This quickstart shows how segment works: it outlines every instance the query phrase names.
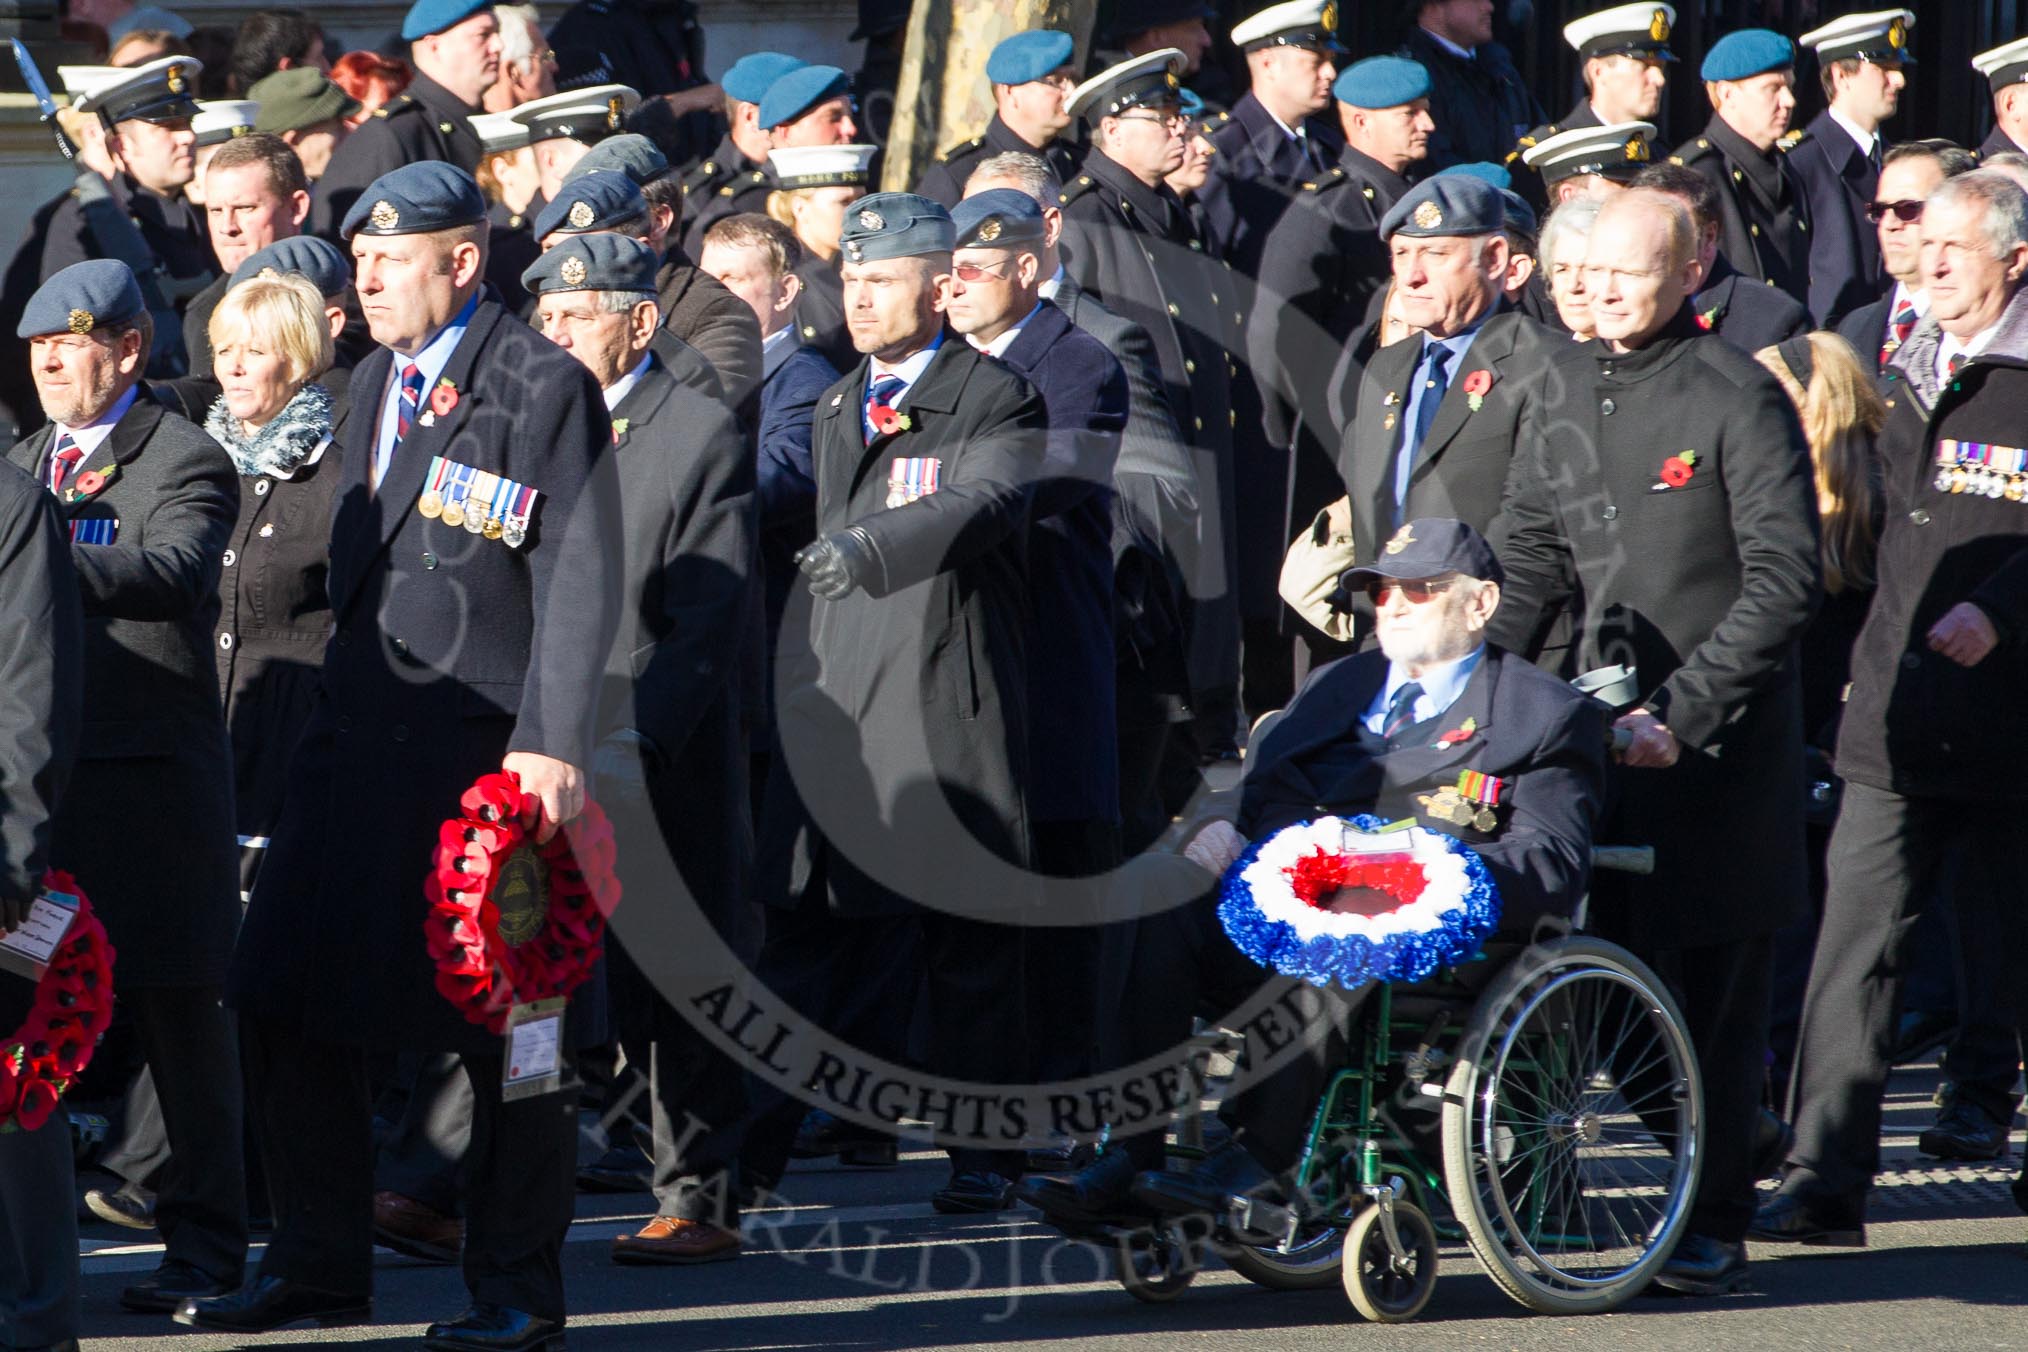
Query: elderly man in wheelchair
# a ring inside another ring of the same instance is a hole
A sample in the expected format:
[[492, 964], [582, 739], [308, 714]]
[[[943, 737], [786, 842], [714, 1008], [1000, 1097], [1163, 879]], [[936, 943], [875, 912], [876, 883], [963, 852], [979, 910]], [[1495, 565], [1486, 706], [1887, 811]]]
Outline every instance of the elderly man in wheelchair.
[[1569, 1312], [1610, 1308], [1645, 1286], [1666, 1260], [1694, 1186], [1697, 1098], [1695, 1064], [1665, 988], [1622, 950], [1570, 932], [1585, 895], [1606, 781], [1607, 706], [1483, 640], [1500, 595], [1501, 569], [1485, 539], [1457, 520], [1417, 519], [1344, 581], [1372, 597], [1379, 647], [1317, 669], [1287, 708], [1255, 729], [1243, 778], [1180, 830], [1183, 855], [1223, 883], [1195, 902], [1140, 921], [1110, 1062], [1132, 1065], [1189, 1041], [1196, 1015], [1219, 1022], [1276, 983], [1308, 982], [1278, 1008], [1314, 1011], [1306, 1031], [1260, 1019], [1219, 1117], [1229, 1135], [1191, 1168], [1165, 1168], [1165, 1119], [1118, 1128], [1088, 1168], [1026, 1183], [1021, 1194], [1066, 1232], [1119, 1240], [1122, 1281], [1142, 1299], [1165, 1299], [1189, 1283], [1207, 1242], [1250, 1279], [1279, 1287], [1342, 1283], [1361, 1312], [1374, 1319], [1412, 1318], [1428, 1297], [1436, 1266], [1436, 1224], [1455, 1225], [1502, 1287], [1531, 1308]]

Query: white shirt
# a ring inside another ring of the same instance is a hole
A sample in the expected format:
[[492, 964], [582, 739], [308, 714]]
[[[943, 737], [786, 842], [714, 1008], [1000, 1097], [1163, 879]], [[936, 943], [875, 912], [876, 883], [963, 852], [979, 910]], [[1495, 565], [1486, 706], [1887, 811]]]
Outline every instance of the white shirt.
[[1425, 34], [1442, 48], [1461, 59], [1468, 60], [1475, 60], [1475, 50], [1465, 48], [1443, 36], [1423, 28]]
[[387, 474], [395, 447], [400, 402], [399, 391], [403, 369], [412, 362], [417, 366], [423, 381], [420, 416], [429, 411], [432, 394], [437, 382], [464, 334], [478, 303], [476, 294], [462, 308], [449, 324], [411, 357], [393, 351], [387, 387], [383, 392], [383, 400], [370, 482], [377, 488]]
[[1862, 153], [1870, 158], [1879, 142], [1879, 136], [1877, 131], [1870, 133], [1864, 131], [1835, 108], [1827, 109], [1829, 117], [1849, 135], [1858, 145]]
[[943, 336], [940, 332], [928, 346], [891, 366], [876, 357], [868, 356], [868, 389], [880, 379], [891, 376], [903, 380], [903, 388], [890, 400], [889, 407], [897, 407], [914, 383], [922, 374], [933, 359], [943, 340]]
[[645, 352], [637, 365], [602, 391], [605, 404], [609, 411], [616, 409], [650, 369], [653, 363], [653, 352]]
[[[1486, 650], [1482, 644], [1464, 657], [1452, 662], [1425, 669], [1421, 676], [1414, 678], [1423, 689], [1412, 705], [1412, 723], [1419, 723], [1440, 717], [1460, 695]], [[1368, 730], [1377, 735], [1383, 731], [1388, 710], [1397, 691], [1412, 678], [1399, 662], [1390, 662], [1386, 680], [1362, 719]]]
[[47, 487], [54, 462], [54, 451], [62, 437], [68, 435], [76, 447], [83, 453], [71, 472], [73, 477], [87, 467], [87, 462], [111, 434], [114, 427], [132, 406], [137, 396], [139, 386], [131, 386], [96, 420], [82, 427], [72, 427], [62, 423], [54, 424], [54, 434], [49, 442], [49, 457], [45, 465], [44, 482]]
[[1064, 267], [1060, 263], [1052, 277], [1040, 285], [1039, 292], [1041, 300], [1053, 301], [1066, 275]]
[[967, 334], [967, 341], [976, 349], [993, 358], [1004, 358], [1006, 352], [1018, 338], [1023, 328], [1039, 311], [1041, 307], [1040, 302], [1017, 324], [1004, 331], [989, 342], [983, 343]]
[[1270, 109], [1263, 104], [1263, 109], [1274, 123], [1290, 140], [1299, 141], [1306, 140], [1306, 126], [1292, 128]]
[[1949, 360], [1952, 356], [1962, 353], [1968, 359], [1978, 356], [1992, 342], [2000, 326], [1997, 322], [1963, 342], [1946, 332], [1942, 334], [1937, 354], [1935, 372], [1940, 383], [1950, 380]]
[[763, 351], [764, 355], [788, 340], [793, 332], [793, 323], [777, 329], [773, 332], [766, 335], [763, 340]]
[[1890, 322], [1897, 311], [1904, 302], [1912, 304], [1919, 320], [1927, 316], [1930, 306], [1930, 300], [1926, 291], [1919, 293], [1910, 293], [1904, 283], [1897, 282], [1892, 293], [1888, 313]]

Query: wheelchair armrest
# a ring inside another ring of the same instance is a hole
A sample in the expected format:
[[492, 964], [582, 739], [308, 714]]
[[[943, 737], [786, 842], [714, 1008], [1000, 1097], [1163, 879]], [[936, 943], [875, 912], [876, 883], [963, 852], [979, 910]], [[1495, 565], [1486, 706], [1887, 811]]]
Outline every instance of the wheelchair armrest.
[[1638, 875], [1652, 875], [1655, 865], [1655, 851], [1653, 846], [1619, 846], [1596, 846], [1592, 853], [1593, 869], [1625, 872]]

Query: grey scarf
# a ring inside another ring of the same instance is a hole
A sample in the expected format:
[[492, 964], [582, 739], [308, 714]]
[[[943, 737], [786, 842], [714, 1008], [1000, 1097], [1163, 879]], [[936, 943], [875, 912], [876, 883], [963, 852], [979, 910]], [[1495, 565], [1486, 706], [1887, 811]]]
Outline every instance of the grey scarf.
[[206, 417], [205, 429], [226, 451], [243, 477], [264, 476], [284, 477], [293, 472], [332, 431], [333, 399], [325, 388], [315, 383], [303, 386], [274, 418], [250, 436], [228, 408], [222, 396], [214, 402]]

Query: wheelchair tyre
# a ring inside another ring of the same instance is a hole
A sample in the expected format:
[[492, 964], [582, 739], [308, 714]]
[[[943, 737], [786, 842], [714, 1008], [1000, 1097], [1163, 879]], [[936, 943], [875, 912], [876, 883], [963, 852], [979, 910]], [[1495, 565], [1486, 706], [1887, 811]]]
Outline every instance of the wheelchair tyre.
[[1269, 1289], [1286, 1290], [1323, 1289], [1340, 1282], [1344, 1226], [1321, 1220], [1306, 1225], [1298, 1234], [1296, 1242], [1286, 1254], [1273, 1245], [1235, 1245], [1221, 1253], [1230, 1267], [1250, 1282]]
[[1406, 1203], [1395, 1203], [1392, 1209], [1397, 1232], [1407, 1256], [1405, 1268], [1398, 1266], [1383, 1227], [1379, 1205], [1363, 1207], [1345, 1236], [1342, 1248], [1341, 1280], [1347, 1296], [1361, 1315], [1374, 1323], [1401, 1323], [1414, 1319], [1426, 1306], [1434, 1290], [1439, 1260], [1437, 1238], [1431, 1221], [1421, 1209]]
[[1119, 1235], [1115, 1246], [1116, 1273], [1121, 1286], [1137, 1300], [1156, 1305], [1173, 1300], [1192, 1284], [1199, 1271], [1199, 1256], [1177, 1236], [1162, 1230], [1140, 1230]]
[[1492, 1279], [1517, 1302], [1539, 1312], [1569, 1314], [1607, 1312], [1643, 1291], [1685, 1229], [1702, 1154], [1701, 1084], [1683, 1018], [1666, 986], [1643, 964], [1616, 944], [1575, 936], [1529, 948], [1481, 996], [1467, 1024], [1446, 1090], [1442, 1120], [1446, 1188], [1472, 1248]]

